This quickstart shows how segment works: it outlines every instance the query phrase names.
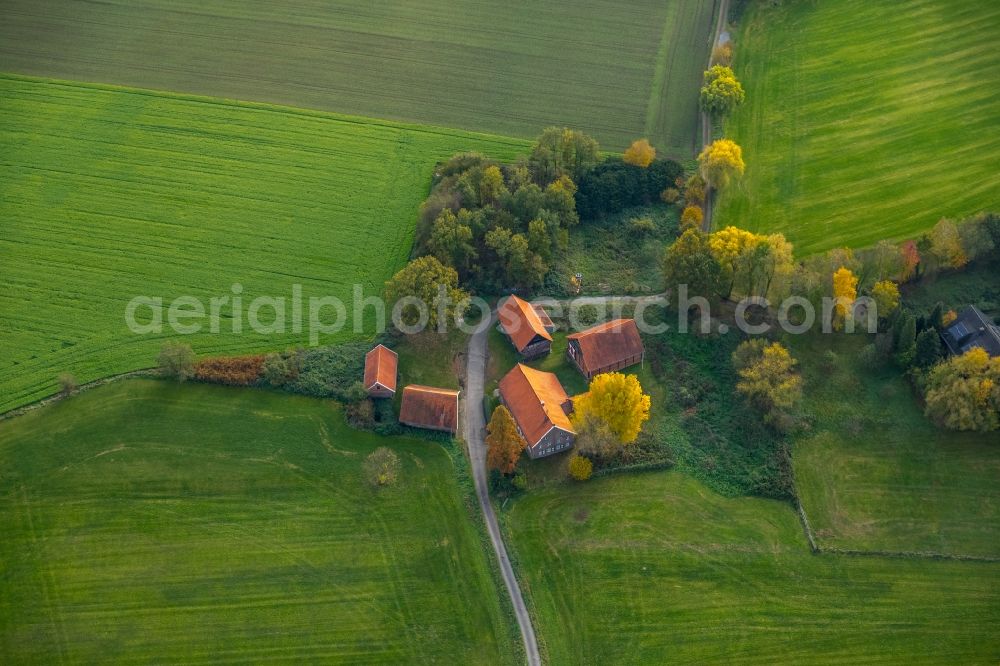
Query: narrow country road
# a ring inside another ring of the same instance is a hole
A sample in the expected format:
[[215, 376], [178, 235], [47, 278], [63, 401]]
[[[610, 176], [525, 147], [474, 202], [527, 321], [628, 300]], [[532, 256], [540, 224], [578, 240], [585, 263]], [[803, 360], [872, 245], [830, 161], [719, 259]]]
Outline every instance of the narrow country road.
[[490, 501], [486, 469], [485, 420], [483, 405], [488, 336], [495, 320], [491, 317], [490, 326], [470, 336], [466, 368], [465, 399], [463, 433], [469, 452], [476, 492], [494, 550], [501, 569], [502, 576], [512, 602], [522, 638], [529, 666], [540, 666], [541, 662], [534, 630], [504, 544], [496, 516]]
[[[728, 13], [729, 0], [721, 0], [710, 49], [714, 50], [719, 44]], [[703, 231], [707, 232], [711, 231], [713, 212], [713, 191], [708, 187], [705, 196], [705, 207], [703, 219]], [[709, 145], [712, 141], [711, 115], [703, 111], [701, 115], [702, 135], [702, 147]], [[711, 51], [708, 66], [711, 67]]]

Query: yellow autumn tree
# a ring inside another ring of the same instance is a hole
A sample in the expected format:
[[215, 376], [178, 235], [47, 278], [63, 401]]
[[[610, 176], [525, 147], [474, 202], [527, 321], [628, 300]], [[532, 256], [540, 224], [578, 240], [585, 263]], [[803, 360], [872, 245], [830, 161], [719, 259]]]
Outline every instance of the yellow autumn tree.
[[738, 276], [741, 258], [758, 243], [758, 237], [751, 232], [733, 226], [729, 226], [711, 234], [709, 238], [709, 248], [722, 269], [723, 273], [724, 290], [723, 297], [728, 298], [732, 293]]
[[898, 287], [895, 283], [889, 280], [884, 280], [876, 283], [872, 289], [872, 298], [874, 299], [877, 309], [878, 317], [885, 318], [898, 308], [900, 300], [900, 295]]
[[731, 226], [710, 234], [709, 247], [722, 269], [723, 297], [731, 297], [734, 290], [745, 296], [773, 296], [786, 289], [795, 268], [793, 245], [781, 234], [762, 235]]
[[650, 397], [642, 392], [642, 387], [635, 376], [616, 372], [599, 374], [591, 380], [588, 392], [574, 400], [573, 424], [584, 424], [591, 419], [596, 419], [604, 423], [615, 437], [624, 445], [635, 441], [643, 425], [649, 418]]
[[698, 157], [701, 175], [709, 185], [717, 189], [723, 188], [734, 178], [741, 176], [745, 169], [741, 147], [733, 141], [728, 139], [719, 139], [704, 148]]
[[961, 268], [969, 261], [963, 245], [961, 236], [957, 226], [952, 220], [942, 219], [929, 231], [930, 252], [940, 265], [951, 268]]
[[979, 347], [974, 347], [962, 355], [953, 357], [935, 366], [928, 375], [926, 385], [925, 404], [926, 415], [944, 427], [955, 430], [969, 430], [985, 432], [1000, 429], [1000, 357], [991, 358], [985, 350]]
[[684, 208], [680, 218], [680, 231], [682, 233], [688, 229], [701, 229], [703, 221], [704, 215], [702, 208], [696, 205], [689, 205]]
[[735, 387], [750, 403], [761, 412], [765, 422], [780, 430], [786, 429], [790, 411], [802, 397], [802, 377], [795, 372], [796, 361], [785, 347], [778, 343], [770, 343], [758, 337], [741, 343], [732, 356], [734, 366], [740, 379]]
[[501, 405], [496, 407], [487, 426], [486, 444], [487, 448], [487, 468], [493, 470], [498, 470], [506, 475], [513, 472], [526, 445], [524, 440], [519, 433], [511, 414], [505, 406]]
[[857, 289], [858, 279], [848, 268], [841, 266], [833, 275], [833, 296], [835, 300], [833, 325], [835, 330], [841, 330], [853, 311], [853, 305], [857, 297]]
[[634, 141], [624, 152], [623, 159], [626, 163], [644, 168], [649, 166], [654, 160], [656, 155], [656, 151], [646, 138]]

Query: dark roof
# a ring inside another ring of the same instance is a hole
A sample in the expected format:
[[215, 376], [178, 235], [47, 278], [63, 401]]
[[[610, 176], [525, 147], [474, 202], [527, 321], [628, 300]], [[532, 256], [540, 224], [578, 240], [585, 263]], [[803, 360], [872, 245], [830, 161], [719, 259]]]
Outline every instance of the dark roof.
[[453, 433], [457, 431], [459, 391], [417, 385], [408, 385], [403, 390], [399, 421], [410, 426], [449, 431]]
[[955, 321], [946, 327], [942, 333], [942, 337], [951, 353], [958, 355], [963, 354], [973, 347], [980, 347], [987, 351], [991, 357], [1000, 357], [1000, 329], [979, 310], [973, 306], [968, 306], [960, 311]]
[[383, 345], [379, 344], [367, 353], [365, 358], [364, 379], [364, 388], [369, 391], [377, 384], [393, 392], [396, 390], [398, 355]]
[[554, 426], [572, 434], [574, 431], [567, 413], [570, 403], [567, 395], [555, 374], [534, 369], [522, 364], [518, 364], [499, 381], [499, 389], [504, 402], [515, 420], [529, 446], [535, 446]]
[[617, 319], [593, 327], [582, 332], [568, 335], [566, 340], [577, 341], [581, 354], [581, 364], [585, 371], [592, 372], [614, 365], [643, 353], [644, 347], [634, 319]]
[[546, 329], [536, 310], [531, 304], [516, 296], [511, 294], [500, 307], [498, 313], [500, 322], [503, 329], [510, 338], [517, 351], [521, 352], [538, 336], [551, 342], [552, 338]]

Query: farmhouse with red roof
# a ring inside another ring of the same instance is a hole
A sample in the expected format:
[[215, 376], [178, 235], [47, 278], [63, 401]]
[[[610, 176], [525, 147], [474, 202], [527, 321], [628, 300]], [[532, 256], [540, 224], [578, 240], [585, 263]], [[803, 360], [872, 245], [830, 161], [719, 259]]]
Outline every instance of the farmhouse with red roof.
[[[550, 331], [540, 317], [537, 309], [529, 303], [511, 294], [500, 307], [498, 313], [501, 327], [523, 359], [530, 360], [550, 353], [552, 338]], [[551, 327], [552, 322], [546, 314], [545, 319]]]
[[554, 373], [536, 370], [522, 364], [518, 364], [499, 381], [500, 398], [511, 414], [522, 437], [526, 440], [529, 455], [532, 459], [550, 455], [571, 448], [575, 439], [575, 432], [569, 418], [573, 404]]
[[458, 405], [459, 391], [418, 385], [408, 385], [403, 389], [399, 420], [403, 424], [415, 427], [449, 432], [453, 434], [457, 432], [458, 422]]
[[364, 388], [372, 398], [392, 398], [396, 392], [397, 378], [398, 355], [380, 343], [367, 353], [365, 358], [364, 379]]
[[634, 319], [617, 319], [593, 327], [584, 331], [567, 336], [567, 355], [588, 380], [601, 373], [619, 370], [641, 362], [644, 357], [644, 347]]

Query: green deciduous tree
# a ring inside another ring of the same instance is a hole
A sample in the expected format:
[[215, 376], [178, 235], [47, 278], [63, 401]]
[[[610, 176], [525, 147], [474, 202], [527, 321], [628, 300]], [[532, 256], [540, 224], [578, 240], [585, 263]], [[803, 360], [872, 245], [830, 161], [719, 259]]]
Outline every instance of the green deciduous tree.
[[480, 205], [495, 205], [503, 199], [509, 193], [504, 182], [503, 175], [499, 167], [492, 165], [483, 170], [479, 185], [479, 199]]
[[575, 181], [599, 162], [599, 147], [596, 141], [582, 132], [566, 128], [548, 127], [538, 138], [529, 157], [528, 163], [536, 181], [543, 185], [551, 182], [563, 174], [568, 175]]
[[[428, 326], [432, 328], [438, 325], [440, 313], [450, 320], [463, 312], [468, 302], [469, 294], [458, 288], [458, 275], [454, 268], [442, 264], [435, 256], [425, 256], [413, 260], [397, 273], [386, 284], [386, 298], [390, 306], [395, 307], [396, 303], [405, 298], [414, 298], [425, 305], [428, 319]], [[414, 304], [405, 304], [400, 313], [402, 321], [409, 327], [417, 324], [421, 315], [421, 308]]]
[[450, 209], [444, 209], [434, 221], [427, 247], [430, 253], [446, 266], [451, 266], [462, 276], [467, 276], [473, 265], [477, 255], [473, 240], [473, 232], [470, 226], [462, 222], [469, 219], [468, 211], [462, 209], [457, 217]]
[[183, 343], [168, 341], [162, 347], [158, 357], [158, 366], [162, 375], [173, 378], [181, 383], [194, 376], [195, 355], [190, 345]]
[[666, 289], [675, 293], [679, 285], [686, 284], [689, 296], [700, 296], [713, 299], [719, 290], [722, 270], [710, 248], [707, 235], [697, 229], [688, 229], [672, 244], [666, 250], [663, 261], [663, 271]]
[[939, 333], [936, 328], [931, 327], [924, 330], [916, 337], [913, 365], [922, 368], [930, 367], [939, 361], [943, 353], [943, 347]]

